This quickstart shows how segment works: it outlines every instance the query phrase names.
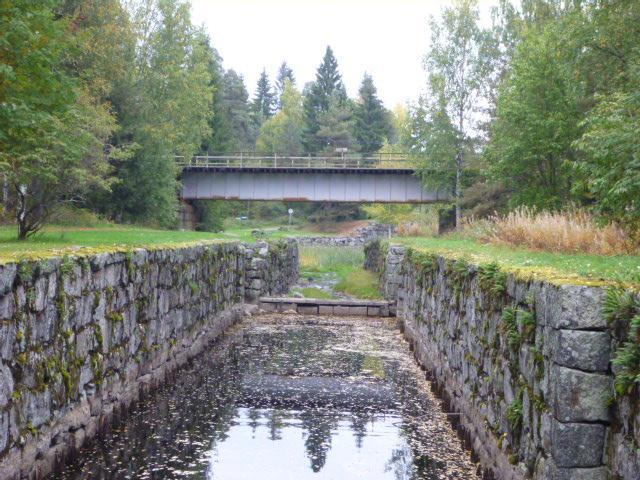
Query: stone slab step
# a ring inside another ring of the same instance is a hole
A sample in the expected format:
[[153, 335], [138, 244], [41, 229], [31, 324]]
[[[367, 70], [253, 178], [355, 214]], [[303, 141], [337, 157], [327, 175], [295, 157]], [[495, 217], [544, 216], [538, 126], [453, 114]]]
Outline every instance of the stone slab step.
[[291, 310], [301, 314], [320, 315], [350, 315], [367, 316], [386, 317], [395, 316], [395, 303], [384, 300], [376, 300], [354, 299], [345, 300], [339, 299], [322, 299], [287, 297], [261, 297], [259, 300], [259, 306], [264, 310], [270, 312], [283, 312]]

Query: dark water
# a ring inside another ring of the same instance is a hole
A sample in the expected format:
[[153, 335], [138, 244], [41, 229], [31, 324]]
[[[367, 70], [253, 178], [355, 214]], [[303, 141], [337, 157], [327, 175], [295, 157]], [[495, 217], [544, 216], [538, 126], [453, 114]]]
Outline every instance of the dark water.
[[171, 479], [175, 478], [228, 480], [381, 479], [473, 479], [475, 469], [433, 398], [405, 343], [388, 320], [314, 318], [295, 316], [264, 316], [251, 319], [234, 328], [225, 340], [216, 344], [187, 369], [180, 372], [173, 386], [165, 388], [138, 407], [112, 432], [99, 438], [82, 451], [77, 461], [52, 479]]

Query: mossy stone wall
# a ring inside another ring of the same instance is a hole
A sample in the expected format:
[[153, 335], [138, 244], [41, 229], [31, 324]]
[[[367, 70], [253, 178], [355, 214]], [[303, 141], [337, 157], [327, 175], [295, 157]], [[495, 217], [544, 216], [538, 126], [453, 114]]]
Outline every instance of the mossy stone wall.
[[[382, 286], [389, 299], [397, 301], [397, 313], [406, 337], [412, 343], [417, 360], [424, 365], [450, 410], [456, 413], [462, 430], [468, 437], [485, 471], [490, 471], [498, 479], [577, 479], [598, 480], [612, 478], [628, 480], [640, 478], [640, 422], [637, 391], [620, 399], [613, 388], [615, 373], [611, 363], [619, 344], [602, 312], [606, 291], [602, 288], [572, 285], [558, 285], [540, 280], [524, 279], [503, 271], [497, 264], [478, 265], [391, 245], [367, 248], [372, 265], [379, 265]], [[380, 248], [384, 248], [385, 262], [379, 261]]]
[[127, 408], [144, 393], [164, 382], [168, 375], [197, 353], [246, 312], [245, 300], [264, 294], [283, 293], [296, 280], [298, 265], [297, 244], [291, 241], [271, 244], [211, 244], [171, 249], [137, 250], [75, 258], [69, 257], [0, 265], [0, 479], [39, 478], [51, 471], [55, 464], [110, 422], [119, 411]]

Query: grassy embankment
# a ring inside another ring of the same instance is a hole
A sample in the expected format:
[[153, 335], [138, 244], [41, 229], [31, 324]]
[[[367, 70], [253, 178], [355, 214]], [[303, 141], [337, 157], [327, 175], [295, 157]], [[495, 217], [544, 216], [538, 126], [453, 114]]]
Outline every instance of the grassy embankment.
[[419, 250], [435, 253], [454, 258], [463, 258], [472, 263], [480, 264], [496, 262], [505, 270], [514, 272], [524, 277], [530, 276], [558, 283], [568, 283], [590, 285], [601, 285], [619, 281], [632, 285], [640, 286], [640, 255], [612, 255], [608, 256], [588, 254], [576, 254], [539, 251], [527, 248], [488, 244], [472, 239], [456, 236], [446, 236], [444, 237], [400, 237], [392, 239], [392, 242], [401, 243]]
[[[364, 255], [362, 248], [336, 247], [323, 246], [311, 247], [301, 246], [300, 251], [300, 263], [301, 275], [306, 278], [316, 278], [323, 275], [329, 275], [338, 281], [333, 290], [343, 292], [356, 298], [371, 299], [380, 298], [377, 276], [363, 269]], [[330, 298], [331, 296], [327, 291], [316, 288], [310, 287], [297, 290], [307, 298]]]
[[[0, 263], [33, 258], [43, 258], [73, 253], [78, 254], [88, 254], [106, 251], [113, 251], [145, 246], [157, 246], [187, 244], [206, 241], [239, 241], [252, 242], [257, 240], [252, 234], [253, 228], [233, 228], [220, 233], [168, 230], [162, 230], [140, 227], [106, 224], [89, 228], [48, 226], [26, 241], [17, 241], [15, 227], [0, 227]], [[300, 229], [274, 229], [263, 229], [266, 239], [276, 239], [291, 236], [317, 235], [316, 233]]]

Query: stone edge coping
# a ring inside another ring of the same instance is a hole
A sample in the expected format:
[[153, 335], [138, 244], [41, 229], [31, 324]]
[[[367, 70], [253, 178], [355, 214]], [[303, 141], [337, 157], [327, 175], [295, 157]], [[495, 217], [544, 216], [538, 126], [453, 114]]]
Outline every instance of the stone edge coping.
[[376, 300], [356, 299], [349, 300], [337, 299], [298, 298], [296, 297], [260, 297], [259, 300], [262, 303], [283, 303], [288, 304], [311, 305], [315, 306], [318, 305], [344, 306], [355, 307], [369, 306], [376, 307], [386, 307], [395, 304], [395, 302], [383, 300], [383, 301]]

